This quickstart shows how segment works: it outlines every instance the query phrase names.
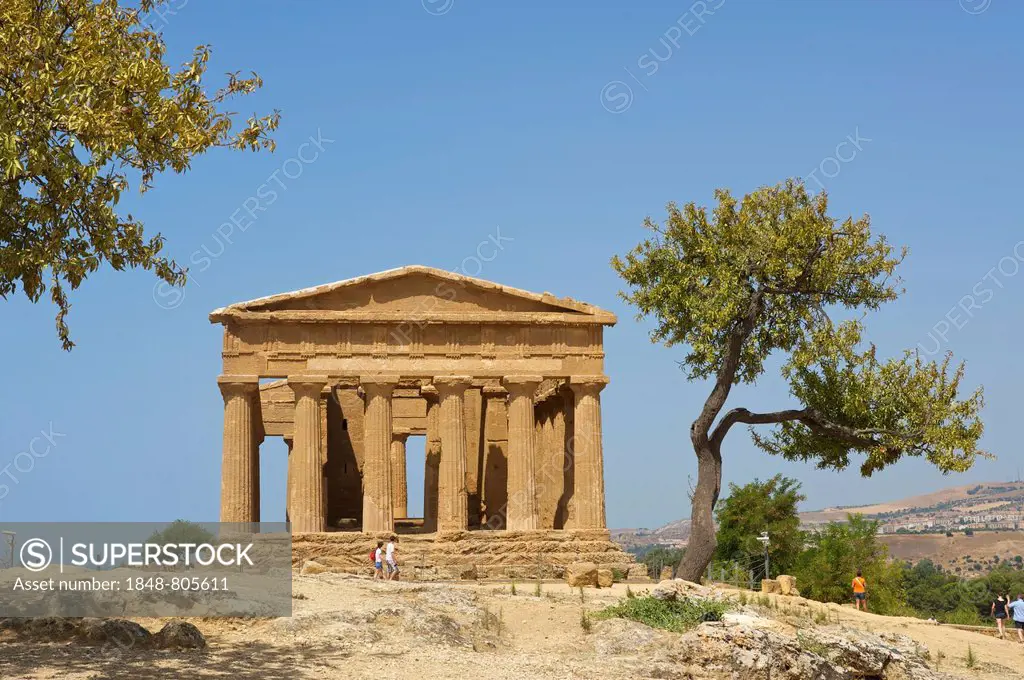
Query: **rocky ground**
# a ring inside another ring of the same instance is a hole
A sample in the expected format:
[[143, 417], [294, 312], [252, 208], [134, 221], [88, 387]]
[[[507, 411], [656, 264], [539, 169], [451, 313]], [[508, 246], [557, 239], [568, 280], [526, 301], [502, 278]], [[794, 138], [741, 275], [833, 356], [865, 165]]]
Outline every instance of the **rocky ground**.
[[[710, 590], [680, 581], [630, 587], [638, 596], [651, 591], [661, 597], [701, 597], [731, 600], [731, 610], [722, 622], [708, 622], [685, 634], [669, 633], [624, 620], [597, 620], [591, 614], [625, 597], [625, 585], [579, 593], [560, 583], [543, 583], [538, 597], [534, 582], [510, 583], [383, 583], [347, 574], [295, 575], [293, 617], [277, 619], [190, 619], [207, 638], [207, 649], [160, 649], [154, 646], [75, 640], [48, 641], [9, 630], [0, 632], [0, 677], [5, 679], [208, 678], [279, 680], [302, 678], [524, 678], [758, 678], [814, 680], [881, 677], [894, 680], [960, 677], [984, 680], [1016, 676], [1024, 657], [1024, 646], [974, 632], [958, 630], [913, 619], [881, 617], [791, 597], [740, 595], [738, 591]], [[149, 630], [161, 630], [166, 620], [135, 620]]]

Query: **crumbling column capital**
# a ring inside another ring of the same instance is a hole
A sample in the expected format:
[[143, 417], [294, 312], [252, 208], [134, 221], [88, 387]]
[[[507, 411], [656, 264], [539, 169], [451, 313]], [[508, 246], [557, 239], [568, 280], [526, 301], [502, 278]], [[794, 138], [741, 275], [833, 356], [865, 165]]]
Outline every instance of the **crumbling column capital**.
[[570, 377], [569, 386], [577, 396], [590, 395], [597, 395], [609, 383], [609, 377], [602, 375], [574, 375]]
[[510, 396], [514, 398], [520, 396], [528, 396], [532, 398], [537, 388], [542, 381], [542, 377], [538, 375], [511, 375], [505, 377], [502, 381]]
[[304, 395], [319, 397], [320, 393], [326, 385], [327, 381], [327, 377], [323, 375], [295, 375], [287, 377], [287, 383], [297, 397]]
[[503, 399], [508, 396], [508, 391], [498, 382], [488, 382], [480, 389], [484, 398]]
[[439, 395], [442, 399], [450, 395], [462, 395], [466, 389], [470, 387], [473, 379], [469, 376], [447, 376], [438, 376], [433, 379], [433, 383]]
[[363, 389], [367, 397], [381, 396], [390, 397], [394, 389], [399, 384], [399, 377], [395, 375], [366, 375], [360, 377], [360, 385]]
[[393, 442], [394, 441], [400, 442], [404, 444], [407, 440], [411, 433], [411, 428], [401, 427], [399, 428], [394, 428], [392, 435]]
[[233, 396], [242, 395], [253, 394], [257, 392], [259, 387], [259, 377], [255, 375], [222, 375], [217, 377], [217, 382], [223, 397], [226, 399]]

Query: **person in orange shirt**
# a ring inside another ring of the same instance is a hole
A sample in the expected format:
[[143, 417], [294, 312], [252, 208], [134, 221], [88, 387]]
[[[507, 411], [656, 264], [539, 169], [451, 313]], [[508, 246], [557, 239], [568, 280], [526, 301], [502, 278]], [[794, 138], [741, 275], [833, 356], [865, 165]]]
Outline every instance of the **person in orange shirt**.
[[865, 579], [863, 578], [861, 570], [858, 569], [852, 583], [855, 607], [859, 610], [863, 607], [863, 611], [867, 612], [867, 606], [866, 602], [867, 596], [867, 584]]

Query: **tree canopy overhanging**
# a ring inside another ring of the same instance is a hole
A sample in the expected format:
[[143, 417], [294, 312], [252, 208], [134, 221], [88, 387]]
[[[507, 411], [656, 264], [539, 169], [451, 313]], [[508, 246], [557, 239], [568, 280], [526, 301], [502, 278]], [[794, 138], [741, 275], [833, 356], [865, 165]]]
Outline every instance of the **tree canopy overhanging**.
[[275, 147], [268, 134], [278, 126], [278, 113], [249, 117], [240, 129], [234, 130], [235, 114], [221, 109], [229, 98], [254, 92], [263, 85], [258, 75], [228, 74], [224, 88], [208, 94], [204, 80], [211, 49], [201, 45], [178, 71], [164, 63], [165, 47], [162, 36], [145, 24], [146, 14], [167, 0], [141, 0], [138, 7], [122, 7], [117, 0], [5, 0], [0, 7], [0, 297], [6, 298], [20, 289], [36, 303], [46, 292], [57, 307], [56, 327], [64, 349], [73, 347], [66, 320], [70, 305], [67, 294], [105, 262], [116, 270], [143, 267], [174, 286], [184, 284], [186, 272], [159, 254], [164, 241], [159, 234], [145, 240], [141, 221], [115, 211], [121, 195], [129, 186], [129, 177], [136, 178], [141, 192], [151, 188], [155, 175], [168, 169], [180, 174], [189, 169], [193, 158], [215, 147], [257, 150]]
[[[698, 480], [692, 498], [692, 534], [680, 568], [681, 577], [698, 581], [715, 553], [714, 508], [721, 490], [722, 443], [735, 424], [775, 426], [768, 433], [753, 433], [754, 443], [766, 452], [829, 469], [844, 470], [859, 456], [861, 474], [869, 475], [907, 456], [923, 457], [944, 472], [966, 471], [981, 454], [983, 392], [981, 387], [961, 398], [964, 363], [954, 365], [949, 354], [940, 362], [924, 360], [917, 351], [907, 351], [894, 358], [880, 359], [874, 346], [863, 341], [863, 314], [898, 298], [902, 290], [896, 269], [908, 251], [896, 252], [884, 237], [872, 235], [869, 216], [839, 220], [829, 215], [827, 194], [809, 194], [800, 180], [760, 188], [738, 200], [726, 189], [716, 190], [713, 210], [690, 203], [681, 208], [670, 202], [664, 225], [647, 218], [644, 225], [653, 234], [624, 256], [612, 258], [612, 265], [629, 287], [621, 296], [638, 309], [638, 318], [653, 317], [652, 341], [686, 348], [681, 365], [690, 380], [711, 380], [711, 389], [689, 432], [698, 463]], [[764, 362], [774, 351], [788, 354], [782, 373], [796, 404], [776, 412], [754, 412], [739, 406], [723, 413], [733, 385], [755, 383], [764, 372]], [[837, 322], [832, 317], [845, 312], [854, 317]]]

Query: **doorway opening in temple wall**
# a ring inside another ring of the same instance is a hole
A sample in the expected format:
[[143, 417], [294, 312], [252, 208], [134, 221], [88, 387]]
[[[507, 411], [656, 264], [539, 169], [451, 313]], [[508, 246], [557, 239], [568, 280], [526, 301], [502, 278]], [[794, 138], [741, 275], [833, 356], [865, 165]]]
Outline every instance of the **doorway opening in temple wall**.
[[260, 484], [259, 492], [260, 520], [264, 522], [286, 522], [286, 487], [288, 456], [288, 447], [284, 439], [278, 436], [267, 436], [259, 448], [259, 474]]
[[424, 498], [424, 493], [426, 458], [425, 450], [426, 446], [426, 436], [416, 434], [409, 436], [406, 446], [406, 463], [408, 498], [407, 507], [409, 516], [415, 518], [421, 518], [425, 517]]

